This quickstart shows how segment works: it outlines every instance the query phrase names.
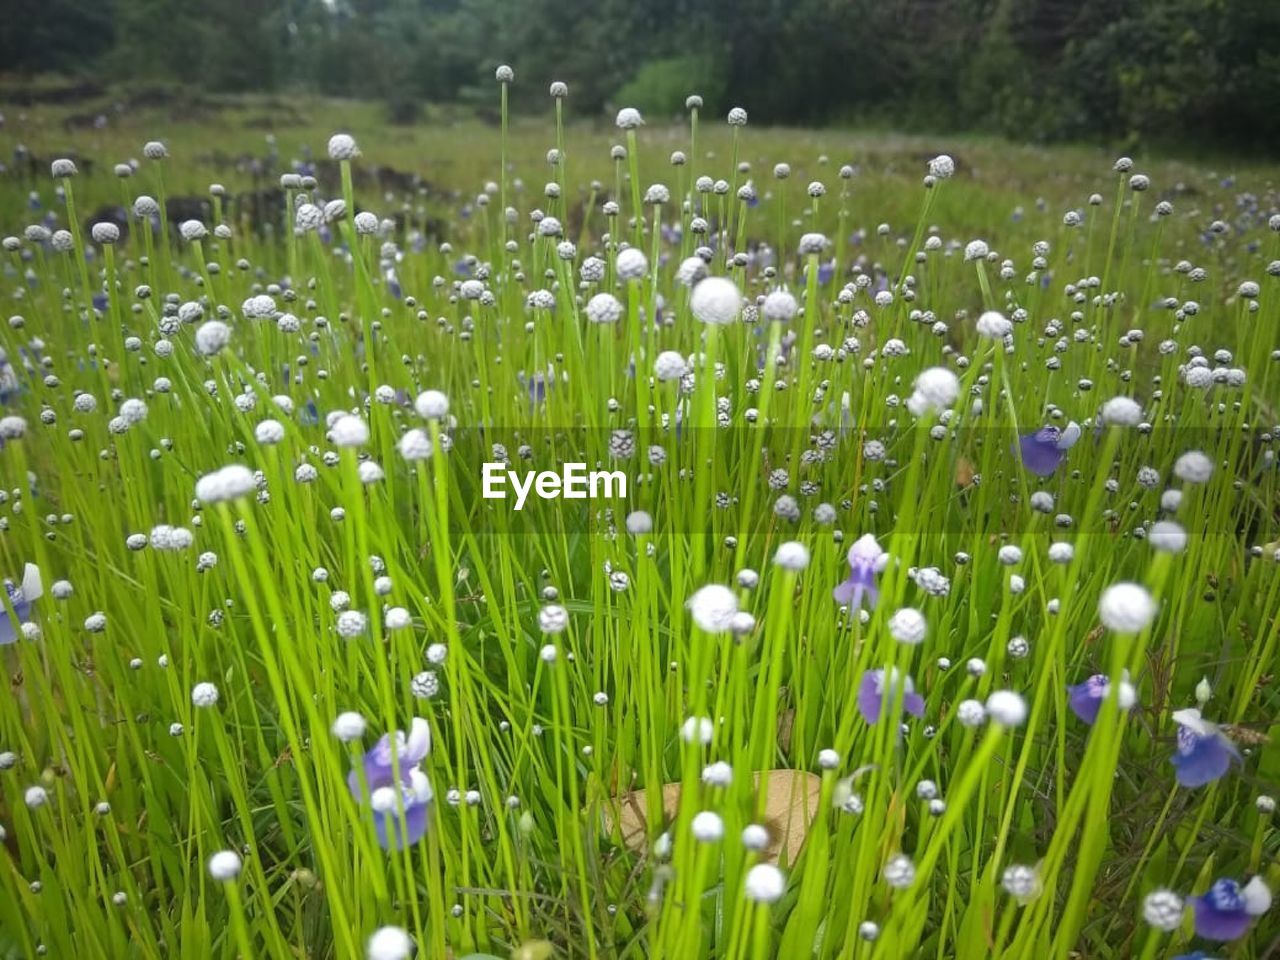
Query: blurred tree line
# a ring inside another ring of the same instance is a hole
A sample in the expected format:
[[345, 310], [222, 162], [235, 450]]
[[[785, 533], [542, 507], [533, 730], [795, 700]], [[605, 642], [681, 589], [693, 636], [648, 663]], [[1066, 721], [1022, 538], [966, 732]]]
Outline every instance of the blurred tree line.
[[304, 91], [383, 100], [395, 121], [411, 122], [423, 102], [468, 103], [492, 113], [496, 100], [491, 72], [498, 63], [511, 63], [518, 77], [511, 94], [517, 106], [543, 102], [551, 79], [568, 81], [574, 115], [602, 114], [610, 107], [633, 104], [655, 117], [680, 114], [686, 93], [700, 92], [710, 113], [744, 104], [755, 121], [795, 124], [866, 122], [909, 128], [984, 130], [1029, 139], [1157, 139], [1263, 150], [1280, 145], [1280, 0], [216, 0], [5, 0], [6, 15], [0, 18], [0, 70], [81, 74], [119, 82], [179, 82], [215, 91]]

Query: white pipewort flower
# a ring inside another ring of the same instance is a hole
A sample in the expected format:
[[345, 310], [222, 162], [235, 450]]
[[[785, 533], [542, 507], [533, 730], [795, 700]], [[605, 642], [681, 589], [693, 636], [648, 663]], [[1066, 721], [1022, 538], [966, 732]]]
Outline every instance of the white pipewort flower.
[[737, 287], [732, 281], [722, 277], [708, 277], [695, 284], [690, 299], [690, 308], [695, 318], [706, 324], [721, 326], [731, 324], [738, 318], [742, 309], [742, 298]]
[[208, 872], [213, 879], [220, 882], [227, 882], [235, 879], [241, 871], [242, 863], [240, 856], [234, 850], [222, 850], [212, 855], [208, 862]]
[[368, 960], [408, 960], [415, 952], [414, 941], [404, 929], [396, 926], [385, 926], [376, 930], [370, 937], [366, 946]]
[[705, 632], [714, 634], [728, 631], [732, 628], [733, 618], [738, 611], [737, 597], [729, 587], [717, 584], [711, 584], [701, 588], [692, 595], [686, 604], [696, 625]]
[[745, 897], [754, 902], [768, 904], [777, 902], [786, 890], [786, 877], [779, 868], [771, 864], [757, 864], [748, 871], [745, 881]]
[[1006, 727], [1013, 727], [1020, 726], [1026, 720], [1027, 712], [1027, 706], [1023, 697], [1014, 691], [1004, 690], [998, 690], [989, 695], [986, 704], [986, 713], [995, 722]]
[[1155, 600], [1145, 588], [1136, 583], [1122, 582], [1110, 586], [1104, 590], [1099, 600], [1099, 614], [1104, 626], [1117, 633], [1132, 634], [1139, 633], [1151, 623], [1157, 612]]

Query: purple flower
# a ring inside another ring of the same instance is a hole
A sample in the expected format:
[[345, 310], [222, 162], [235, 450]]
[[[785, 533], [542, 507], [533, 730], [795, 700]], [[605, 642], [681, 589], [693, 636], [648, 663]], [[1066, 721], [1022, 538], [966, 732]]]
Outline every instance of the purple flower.
[[0, 361], [0, 404], [7, 404], [22, 388], [12, 365], [6, 361]]
[[1066, 451], [1076, 443], [1081, 433], [1081, 428], [1074, 422], [1070, 422], [1064, 431], [1055, 426], [1046, 426], [1021, 437], [1015, 451], [1028, 471], [1040, 477], [1047, 477], [1053, 474], [1065, 459]]
[[[882, 669], [870, 670], [865, 673], [859, 685], [857, 700], [858, 709], [868, 724], [877, 723], [886, 705], [891, 705], [896, 694], [896, 682], [900, 675], [895, 668], [890, 680], [886, 684], [886, 671]], [[912, 680], [909, 676], [905, 678], [903, 700], [903, 710], [915, 717], [922, 717], [924, 710], [924, 701], [921, 695], [915, 692]]]
[[1270, 909], [1272, 899], [1271, 892], [1262, 879], [1256, 876], [1243, 887], [1233, 879], [1218, 879], [1204, 895], [1189, 898], [1193, 909], [1196, 934], [1206, 939], [1217, 941], [1234, 940], [1244, 935], [1255, 918]]
[[1213, 723], [1203, 720], [1198, 709], [1191, 708], [1174, 712], [1171, 717], [1178, 725], [1176, 750], [1170, 761], [1175, 767], [1177, 783], [1185, 787], [1198, 787], [1217, 780], [1227, 773], [1233, 760], [1242, 764], [1242, 759], [1235, 745]]
[[[8, 605], [0, 610], [0, 646], [15, 643], [18, 635], [18, 625], [29, 621], [31, 604], [43, 594], [43, 587], [40, 572], [36, 565], [28, 563], [25, 567], [21, 585], [16, 585], [7, 578], [2, 582], [8, 598]], [[11, 606], [12, 615], [8, 612]]]
[[[430, 728], [426, 719], [414, 718], [408, 735], [399, 730], [384, 735], [363, 757], [363, 785], [359, 770], [352, 770], [348, 777], [348, 785], [353, 796], [371, 807], [378, 841], [383, 849], [401, 849], [420, 840], [426, 831], [428, 809], [434, 793], [425, 774], [418, 766], [430, 751]], [[400, 773], [396, 777], [396, 763]]]
[[847, 556], [851, 571], [850, 576], [833, 589], [833, 596], [838, 603], [847, 604], [854, 610], [861, 608], [863, 595], [867, 595], [869, 606], [874, 608], [878, 595], [875, 577], [886, 565], [888, 558], [872, 534], [865, 534], [849, 548]]
[[553, 388], [555, 384], [555, 377], [554, 370], [549, 364], [546, 373], [538, 371], [527, 376], [523, 371], [517, 374], [517, 378], [524, 386], [530, 400], [531, 405], [536, 406], [545, 400], [549, 389]]
[[[1086, 724], [1093, 725], [1103, 702], [1109, 692], [1110, 684], [1108, 676], [1104, 674], [1094, 674], [1080, 684], [1067, 686], [1069, 708]], [[1126, 672], [1126, 678], [1121, 682], [1118, 697], [1118, 705], [1121, 710], [1129, 710], [1136, 701], [1136, 691], [1128, 681]]]

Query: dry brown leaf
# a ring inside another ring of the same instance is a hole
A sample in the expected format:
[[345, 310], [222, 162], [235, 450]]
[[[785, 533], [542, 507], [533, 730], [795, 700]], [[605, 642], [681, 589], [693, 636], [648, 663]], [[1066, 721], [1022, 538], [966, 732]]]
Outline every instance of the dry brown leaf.
[[957, 461], [955, 473], [955, 482], [957, 486], [962, 488], [970, 486], [975, 475], [975, 471], [972, 463], [966, 457], [960, 457]]
[[791, 748], [795, 717], [795, 709], [787, 709], [780, 712], [777, 719], [776, 738], [778, 749], [785, 754], [789, 753]]
[[[802, 771], [779, 769], [766, 772], [768, 796], [763, 823], [769, 833], [770, 841], [762, 859], [775, 863], [783, 854], [787, 863], [793, 863], [798, 856], [812, 821], [817, 814], [821, 790], [821, 777]], [[612, 833], [616, 806], [618, 823], [624, 844], [635, 853], [644, 854], [647, 849], [647, 815], [649, 799], [649, 788], [627, 792], [619, 797], [605, 811], [606, 826]], [[681, 783], [667, 783], [661, 789], [664, 822], [674, 820], [678, 810], [681, 793]], [[762, 774], [755, 774], [754, 779], [758, 790]]]

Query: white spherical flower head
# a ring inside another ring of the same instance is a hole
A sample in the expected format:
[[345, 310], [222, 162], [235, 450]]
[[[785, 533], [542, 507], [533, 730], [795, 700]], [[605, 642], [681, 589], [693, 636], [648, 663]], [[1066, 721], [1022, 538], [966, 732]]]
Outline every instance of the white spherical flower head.
[[699, 842], [708, 843], [716, 842], [723, 838], [724, 830], [723, 819], [716, 813], [712, 811], [701, 811], [694, 816], [691, 826], [693, 835]]
[[789, 572], [798, 572], [803, 570], [808, 566], [810, 559], [810, 552], [805, 545], [796, 541], [791, 541], [782, 543], [778, 548], [774, 557], [774, 564]]
[[757, 864], [748, 871], [745, 882], [745, 896], [753, 902], [769, 904], [774, 903], [783, 897], [786, 887], [786, 877], [779, 868], [771, 864]]
[[733, 773], [731, 765], [724, 761], [718, 761], [705, 766], [702, 773], [702, 779], [705, 784], [718, 787], [727, 787], [732, 783]]
[[90, 232], [94, 242], [104, 245], [114, 244], [119, 240], [120, 234], [118, 226], [114, 223], [108, 221], [104, 221], [93, 224]]
[[227, 346], [231, 337], [231, 328], [224, 322], [217, 320], [211, 320], [204, 323], [195, 331], [195, 343], [197, 351], [204, 356], [214, 356]]
[[1102, 419], [1105, 424], [1126, 427], [1136, 426], [1141, 420], [1142, 412], [1141, 407], [1137, 402], [1130, 398], [1122, 396], [1117, 396], [1105, 402], [1101, 412]]
[[350, 448], [361, 447], [368, 443], [370, 435], [369, 425], [360, 417], [350, 414], [343, 414], [336, 419], [330, 428], [330, 438], [337, 447]]
[[1033, 867], [1024, 865], [1010, 865], [1002, 874], [1002, 885], [1006, 891], [1019, 902], [1026, 902], [1036, 897], [1041, 889], [1038, 875]]
[[328, 153], [330, 158], [338, 161], [349, 160], [360, 155], [355, 139], [351, 135], [344, 133], [334, 133], [328, 141]]
[[882, 875], [889, 886], [895, 889], [904, 889], [912, 885], [915, 878], [915, 867], [910, 858], [902, 854], [893, 857], [885, 864]]
[[593, 296], [586, 306], [585, 311], [588, 321], [597, 324], [612, 324], [621, 319], [624, 309], [622, 303], [610, 293], [602, 292]]
[[796, 315], [798, 311], [798, 304], [796, 298], [789, 292], [785, 290], [774, 290], [766, 296], [761, 307], [761, 313], [768, 322], [785, 323], [791, 321]]
[[697, 743], [704, 746], [711, 744], [714, 734], [714, 725], [711, 719], [706, 717], [697, 717], [691, 716], [684, 721], [681, 728], [681, 738], [686, 743], [692, 744]]
[[904, 644], [915, 645], [921, 643], [926, 636], [927, 626], [924, 616], [919, 610], [912, 608], [902, 608], [895, 612], [888, 621], [888, 629], [895, 640]]
[[828, 245], [828, 239], [824, 234], [818, 233], [805, 233], [800, 239], [798, 246], [798, 251], [802, 256], [819, 255], [824, 252]]
[[753, 824], [746, 825], [742, 832], [741, 840], [745, 849], [754, 852], [760, 852], [765, 850], [769, 843], [769, 832], [767, 828], [759, 824]]
[[1099, 615], [1105, 627], [1115, 632], [1125, 634], [1138, 634], [1151, 623], [1157, 612], [1156, 602], [1149, 592], [1141, 585], [1129, 582], [1121, 582], [1110, 586], [1104, 590], [1099, 600]]
[[442, 419], [449, 413], [449, 399], [443, 392], [436, 390], [426, 390], [419, 394], [415, 401], [415, 408], [419, 415], [425, 419]]
[[1179, 524], [1173, 521], [1164, 520], [1154, 523], [1148, 533], [1148, 540], [1153, 548], [1162, 552], [1177, 554], [1182, 552], [1186, 549], [1188, 538], [1186, 530]]
[[618, 111], [615, 121], [618, 128], [625, 130], [634, 130], [641, 126], [644, 122], [639, 110], [633, 107], [624, 107]]
[[705, 279], [708, 273], [707, 262], [700, 256], [691, 256], [684, 259], [677, 268], [676, 275], [677, 282], [686, 287], [691, 287]]
[[514, 81], [514, 70], [508, 65], [503, 64], [498, 66], [495, 71], [495, 78], [497, 82], [504, 83], [510, 83]]
[[143, 154], [147, 159], [160, 160], [167, 158], [169, 155], [166, 147], [161, 141], [147, 141], [143, 147]]
[[1272, 903], [1272, 892], [1261, 876], [1254, 876], [1240, 891], [1246, 913], [1251, 916], [1259, 916], [1270, 910]]
[[984, 706], [980, 701], [973, 699], [967, 699], [957, 704], [956, 719], [961, 725], [970, 728], [974, 728], [983, 724], [986, 719], [986, 711]]
[[48, 794], [43, 786], [36, 785], [27, 788], [24, 794], [24, 802], [27, 807], [31, 809], [37, 809], [45, 805], [48, 801]]
[[950, 408], [958, 398], [960, 386], [958, 378], [952, 371], [942, 367], [933, 367], [922, 371], [915, 381], [913, 393], [906, 403], [912, 415], [921, 416], [929, 411], [940, 411]]
[[561, 634], [568, 626], [568, 612], [566, 608], [557, 604], [549, 604], [540, 609], [538, 616], [539, 629], [545, 634]]
[[413, 940], [404, 929], [394, 926], [384, 926], [375, 931], [370, 937], [367, 944], [367, 960], [406, 960], [413, 956], [415, 948]]
[[1016, 727], [1025, 722], [1027, 715], [1027, 707], [1025, 699], [1018, 693], [1008, 690], [999, 690], [990, 694], [986, 702], [985, 711], [992, 721], [1006, 727]]
[[568, 89], [567, 84], [561, 81], [553, 81], [549, 87], [549, 93], [552, 98], [558, 99], [562, 99], [568, 96]]
[[953, 158], [945, 154], [940, 154], [929, 161], [928, 166], [929, 174], [937, 179], [947, 179], [953, 176], [955, 172], [955, 164]]
[[285, 436], [285, 428], [278, 420], [268, 419], [260, 422], [255, 426], [254, 435], [258, 443], [269, 446], [282, 442]]
[[683, 355], [676, 351], [663, 351], [655, 358], [654, 367], [654, 375], [660, 381], [668, 382], [681, 379], [688, 371], [688, 365]]
[[402, 457], [409, 461], [417, 461], [431, 458], [433, 451], [433, 444], [430, 437], [426, 431], [421, 429], [411, 429], [404, 434], [398, 442], [398, 449]]
[[615, 267], [617, 275], [622, 281], [632, 281], [642, 279], [648, 271], [648, 262], [643, 252], [634, 247], [628, 247], [618, 252], [615, 261]]
[[633, 536], [645, 535], [653, 531], [653, 518], [647, 511], [636, 510], [628, 514], [625, 520], [626, 530]]
[[737, 287], [731, 280], [721, 277], [707, 277], [694, 286], [690, 299], [691, 310], [696, 319], [708, 325], [731, 325], [740, 315], [742, 307], [742, 297]]
[[208, 870], [211, 877], [215, 880], [221, 882], [227, 882], [235, 879], [241, 871], [242, 863], [240, 856], [234, 850], [222, 850], [212, 855], [208, 862]]
[[964, 250], [964, 261], [971, 261], [986, 259], [990, 250], [985, 240], [975, 239], [967, 244]]
[[360, 713], [353, 711], [347, 711], [340, 714], [335, 718], [331, 727], [332, 732], [341, 742], [351, 742], [360, 739], [364, 735], [366, 728], [366, 720]]
[[179, 227], [179, 231], [182, 238], [190, 243], [205, 238], [208, 232], [204, 224], [198, 220], [190, 219], [182, 222]]
[[839, 766], [840, 762], [840, 755], [836, 750], [829, 748], [825, 748], [818, 753], [818, 763], [821, 768], [825, 770], [832, 770]]
[[977, 331], [981, 336], [992, 339], [1002, 339], [1012, 332], [1012, 323], [999, 311], [989, 310], [982, 313], [979, 317], [976, 325]]
[[368, 622], [367, 616], [363, 612], [355, 610], [344, 610], [338, 614], [335, 623], [337, 633], [345, 639], [353, 639], [364, 634], [367, 628]]
[[256, 482], [253, 472], [243, 465], [229, 465], [199, 478], [195, 486], [195, 497], [203, 503], [213, 503], [229, 501], [248, 495], [256, 489]]
[[1170, 890], [1158, 889], [1148, 894], [1143, 900], [1143, 917], [1147, 924], [1162, 932], [1173, 932], [1181, 928], [1186, 904], [1179, 895]]
[[1174, 466], [1174, 473], [1176, 477], [1185, 483], [1199, 484], [1206, 483], [1212, 475], [1214, 468], [1213, 462], [1207, 455], [1200, 451], [1189, 451], [1178, 458]]
[[260, 319], [274, 317], [277, 310], [274, 299], [268, 294], [259, 294], [247, 298], [242, 304], [242, 312], [247, 319]]
[[687, 606], [696, 625], [705, 632], [715, 634], [727, 632], [732, 628], [734, 615], [738, 612], [738, 603], [736, 595], [729, 587], [717, 584], [710, 584], [699, 589], [688, 599]]
[[207, 708], [216, 705], [219, 699], [219, 691], [215, 684], [206, 681], [198, 683], [192, 688], [191, 699], [193, 705], [198, 708]]

